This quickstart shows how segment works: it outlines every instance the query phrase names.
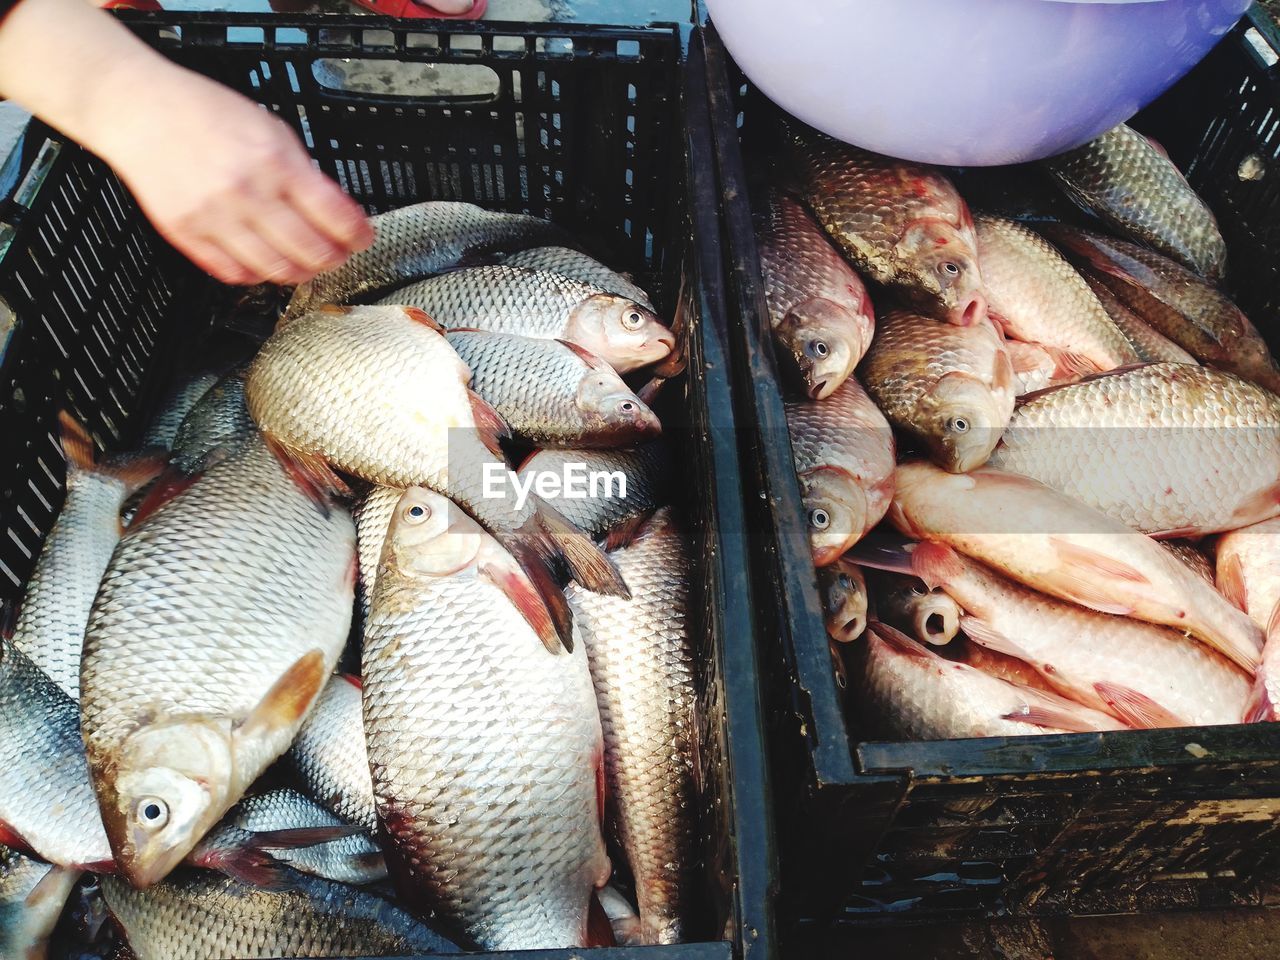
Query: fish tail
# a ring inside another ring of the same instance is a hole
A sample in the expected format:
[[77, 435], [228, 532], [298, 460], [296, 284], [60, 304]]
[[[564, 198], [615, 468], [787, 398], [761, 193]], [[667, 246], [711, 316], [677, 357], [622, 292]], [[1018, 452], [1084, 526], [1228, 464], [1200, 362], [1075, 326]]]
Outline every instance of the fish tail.
[[546, 557], [563, 564], [574, 581], [593, 592], [630, 599], [631, 593], [614, 563], [590, 537], [548, 504], [539, 501], [532, 517], [520, 528]]
[[96, 468], [96, 472], [113, 477], [125, 487], [127, 497], [152, 481], [165, 470], [168, 460], [168, 452], [158, 447], [152, 447], [135, 453], [109, 457], [100, 462]]

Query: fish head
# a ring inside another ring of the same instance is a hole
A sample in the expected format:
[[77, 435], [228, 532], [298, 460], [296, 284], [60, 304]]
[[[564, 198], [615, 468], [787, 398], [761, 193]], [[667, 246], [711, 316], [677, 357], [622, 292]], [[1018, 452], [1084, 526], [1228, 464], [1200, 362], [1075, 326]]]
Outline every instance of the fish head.
[[612, 369], [592, 371], [580, 381], [576, 397], [576, 406], [584, 418], [597, 431], [623, 442], [652, 439], [661, 433], [661, 423], [653, 412], [626, 384]]
[[931, 316], [961, 326], [968, 326], [983, 322], [987, 317], [987, 303], [972, 230], [961, 229], [943, 220], [922, 220], [912, 225], [895, 247], [895, 255], [920, 300], [919, 306]]
[[812, 298], [791, 308], [774, 330], [775, 339], [785, 348], [785, 362], [811, 399], [818, 400], [827, 398], [850, 376], [866, 345], [862, 332], [868, 323], [860, 324], [851, 310], [826, 298]]
[[194, 718], [148, 724], [133, 731], [125, 740], [115, 762], [94, 770], [103, 822], [118, 868], [135, 888], [144, 889], [163, 879], [183, 860], [237, 798], [231, 795], [234, 770], [231, 723], [225, 718]]
[[959, 630], [960, 609], [957, 603], [939, 587], [931, 589], [917, 577], [895, 574], [882, 574], [876, 577], [877, 599], [877, 613], [885, 622], [899, 627], [921, 642], [933, 645], [945, 645], [955, 638]]
[[991, 389], [981, 381], [964, 373], [953, 372], [945, 375], [918, 400], [916, 413], [917, 427], [929, 446], [931, 455], [936, 463], [953, 473], [964, 473], [984, 465], [1001, 438], [1008, 416]]
[[864, 535], [867, 512], [866, 497], [852, 476], [842, 469], [835, 467], [820, 467], [804, 473], [800, 479], [809, 537], [815, 565], [823, 567], [835, 562]]
[[408, 577], [448, 577], [471, 566], [476, 562], [485, 538], [484, 530], [447, 497], [423, 487], [410, 487], [402, 495], [392, 515], [382, 557], [382, 569], [395, 571]]
[[619, 373], [626, 373], [658, 362], [671, 354], [675, 346], [675, 335], [653, 312], [623, 297], [610, 294], [596, 294], [573, 307], [564, 337], [599, 355]]
[[868, 600], [864, 577], [860, 568], [851, 560], [846, 557], [842, 557], [834, 563], [819, 570], [819, 579], [823, 588], [823, 598], [827, 629], [831, 638], [843, 642], [849, 642], [861, 635], [866, 623]]

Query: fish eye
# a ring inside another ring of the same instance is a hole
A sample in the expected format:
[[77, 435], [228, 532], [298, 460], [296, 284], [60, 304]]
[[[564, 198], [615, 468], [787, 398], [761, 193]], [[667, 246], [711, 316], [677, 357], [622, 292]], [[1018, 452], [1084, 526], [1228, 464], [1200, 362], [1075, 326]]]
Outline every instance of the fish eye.
[[810, 350], [816, 357], [825, 358], [829, 353], [829, 348], [825, 341], [819, 340], [813, 340], [810, 345]]
[[817, 530], [826, 530], [830, 525], [830, 516], [826, 510], [819, 508], [811, 510], [808, 517], [810, 526]]
[[970, 425], [969, 421], [963, 417], [954, 417], [947, 421], [946, 428], [949, 432], [960, 434], [968, 432]]
[[851, 581], [848, 575], [841, 573], [838, 578], [838, 584], [846, 590], [851, 588]]
[[144, 797], [136, 804], [136, 820], [145, 828], [149, 830], [158, 830], [164, 827], [168, 821], [169, 815], [168, 805], [161, 799], [157, 797]]
[[408, 522], [415, 524], [421, 523], [428, 519], [431, 514], [431, 510], [427, 507], [420, 504], [414, 504], [405, 511], [405, 517]]
[[940, 273], [943, 273], [950, 277], [955, 277], [959, 275], [960, 269], [956, 263], [949, 261], [943, 261], [938, 268]]
[[639, 328], [643, 322], [643, 316], [638, 312], [633, 310], [626, 313], [623, 318], [623, 325], [628, 329], [634, 330]]
[[619, 403], [619, 410], [625, 413], [632, 413], [636, 408], [635, 403], [629, 400], [624, 400]]
[[927, 592], [921, 585], [917, 584], [911, 586], [910, 589], [911, 594], [916, 597], [923, 597]]

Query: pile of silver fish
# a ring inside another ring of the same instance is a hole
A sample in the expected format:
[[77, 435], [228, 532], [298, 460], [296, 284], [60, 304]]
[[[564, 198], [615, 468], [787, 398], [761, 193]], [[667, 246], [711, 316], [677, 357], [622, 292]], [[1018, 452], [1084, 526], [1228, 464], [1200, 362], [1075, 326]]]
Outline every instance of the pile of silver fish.
[[[72, 414], [61, 417], [68, 494], [0, 651], [0, 959], [42, 957], [61, 914], [81, 914], [89, 943], [104, 942], [144, 960], [383, 955], [681, 943], [699, 903], [695, 707], [698, 680], [689, 629], [690, 549], [671, 502], [663, 423], [632, 386], [676, 351], [676, 339], [639, 286], [586, 254], [553, 223], [459, 203], [428, 202], [376, 216], [374, 246], [297, 290], [271, 336], [239, 361], [183, 378], [147, 430], [147, 450], [106, 456]], [[98, 907], [65, 906], [89, 894]]]
[[1045, 191], [1060, 189], [1081, 208], [1079, 222], [1017, 221], [969, 207], [946, 171], [873, 154], [788, 123], [774, 170], [786, 185], [763, 192], [756, 214], [762, 274], [797, 474], [838, 680], [877, 736], [940, 739], [1274, 721], [1280, 701], [1280, 371], [1254, 325], [1218, 287], [1228, 272], [1226, 245], [1212, 214], [1159, 145], [1123, 124], [1086, 145], [1041, 163]]

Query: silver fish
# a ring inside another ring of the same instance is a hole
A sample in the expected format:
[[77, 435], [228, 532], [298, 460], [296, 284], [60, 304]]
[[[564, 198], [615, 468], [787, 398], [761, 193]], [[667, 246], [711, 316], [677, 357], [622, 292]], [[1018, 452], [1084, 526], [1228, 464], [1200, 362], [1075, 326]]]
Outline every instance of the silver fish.
[[597, 786], [603, 748], [599, 716], [583, 644], [567, 655], [550, 656], [497, 582], [516, 568], [513, 560], [483, 530], [441, 495], [419, 487], [407, 490], [392, 521], [365, 634], [363, 656], [365, 729], [379, 817], [392, 845], [386, 850], [399, 893], [423, 915], [433, 915], [483, 950], [544, 949], [587, 946], [589, 900], [611, 875], [601, 833]]
[[624, 275], [616, 272], [592, 257], [572, 248], [560, 246], [548, 246], [526, 249], [503, 257], [502, 261], [505, 265], [558, 274], [585, 283], [591, 284], [606, 292], [626, 298], [652, 311], [654, 307], [649, 294]]
[[80, 871], [39, 862], [9, 848], [0, 846], [0, 958], [7, 960], [45, 960], [48, 943], [66, 902], [80, 875]]
[[238, 451], [255, 432], [255, 426], [245, 403], [245, 380], [247, 369], [241, 368], [222, 378], [205, 393], [185, 417], [174, 438], [172, 464], [183, 473], [194, 473], [204, 467], [209, 456], [216, 450], [222, 455], [230, 455]]
[[632, 544], [612, 554], [633, 593], [629, 601], [571, 588], [570, 598], [586, 646], [604, 734], [606, 784], [616, 810], [616, 831], [635, 877], [643, 943], [656, 944], [682, 943], [691, 919], [696, 881], [690, 872], [697, 866], [695, 801], [694, 714], [696, 699], [695, 656], [688, 628], [689, 557], [687, 545], [666, 507], [657, 512]]
[[376, 829], [376, 808], [365, 743], [361, 699], [361, 684], [357, 677], [336, 674], [328, 682], [286, 756], [287, 765], [292, 768], [311, 797], [346, 822], [361, 826], [371, 832]]
[[300, 487], [261, 440], [254, 438], [239, 454], [214, 466], [194, 484], [129, 531], [117, 547], [93, 607], [86, 636], [82, 681], [82, 731], [103, 816], [117, 861], [130, 881], [142, 888], [164, 877], [289, 745], [340, 655], [350, 624], [355, 573], [355, 529], [348, 512], [334, 505], [320, 505]]

